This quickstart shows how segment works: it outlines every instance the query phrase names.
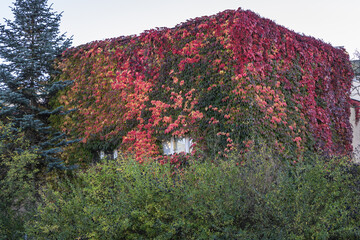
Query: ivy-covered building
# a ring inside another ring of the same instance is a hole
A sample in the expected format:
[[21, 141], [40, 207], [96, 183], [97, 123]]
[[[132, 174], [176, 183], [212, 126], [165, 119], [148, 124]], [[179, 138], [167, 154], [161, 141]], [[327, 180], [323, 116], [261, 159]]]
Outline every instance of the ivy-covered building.
[[350, 91], [353, 74], [348, 54], [343, 49], [334, 47], [317, 39], [298, 34], [252, 12], [239, 9], [225, 11], [216, 15], [197, 18], [178, 25], [174, 28], [164, 28], [149, 30], [138, 36], [122, 37], [93, 42], [67, 50], [57, 64], [62, 73], [59, 80], [75, 80], [74, 84], [59, 96], [59, 103], [70, 109], [77, 108], [77, 112], [62, 119], [63, 130], [82, 139], [83, 147], [93, 153], [117, 149], [124, 154], [135, 154], [139, 161], [166, 153], [174, 153], [180, 148], [212, 157], [225, 157], [233, 151], [243, 152], [257, 144], [265, 144], [274, 148], [286, 158], [301, 158], [306, 149], [324, 152], [330, 154], [349, 154], [352, 150], [352, 132], [350, 124]]

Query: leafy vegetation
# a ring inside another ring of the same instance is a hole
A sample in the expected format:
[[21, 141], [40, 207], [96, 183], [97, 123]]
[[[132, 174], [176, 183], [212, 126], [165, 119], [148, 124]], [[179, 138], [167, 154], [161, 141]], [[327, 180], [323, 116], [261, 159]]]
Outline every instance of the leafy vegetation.
[[213, 16], [197, 18], [170, 29], [165, 28], [147, 31], [139, 36], [123, 37], [93, 42], [67, 50], [59, 60], [60, 80], [74, 79], [76, 83], [58, 96], [59, 103], [70, 109], [77, 108], [77, 112], [64, 118], [59, 124], [62, 129], [77, 138], [81, 138], [88, 151], [120, 149], [123, 154], [135, 154], [137, 161], [142, 162], [161, 153], [161, 142], [172, 137], [190, 136], [197, 145], [195, 149], [211, 158], [226, 158], [231, 151], [245, 151], [254, 144], [264, 141], [278, 151], [285, 159], [302, 158], [306, 149], [334, 154], [348, 154], [352, 151], [349, 103], [349, 92], [353, 75], [348, 55], [343, 49], [335, 48], [319, 40], [298, 34], [248, 11], [239, 10], [225, 11]]
[[301, 163], [290, 165], [283, 164], [269, 149], [264, 147], [246, 155], [247, 161], [241, 165], [237, 164], [236, 155], [232, 156], [232, 160], [218, 163], [190, 161], [186, 167], [180, 170], [169, 164], [161, 164], [154, 162], [146, 164], [138, 164], [135, 160], [124, 159], [99, 163], [84, 171], [79, 171], [74, 179], [60, 182], [56, 187], [50, 187], [42, 192], [43, 201], [34, 219], [27, 223], [27, 233], [37, 239], [200, 239], [358, 239], [360, 235], [359, 216], [358, 212], [360, 205], [359, 193], [360, 168], [343, 159], [314, 156]]
[[5, 125], [0, 122], [0, 180], [0, 239], [17, 239], [23, 236], [24, 232], [24, 222], [34, 213], [37, 193], [37, 188], [39, 184], [39, 171], [37, 167], [39, 157], [36, 150], [31, 148], [29, 144], [25, 139], [23, 133], [17, 131], [10, 125]]
[[[349, 161], [348, 155], [351, 151], [349, 116], [349, 90], [353, 74], [346, 52], [307, 36], [301, 36], [249, 11], [226, 11], [213, 16], [194, 19], [171, 29], [152, 30], [135, 37], [125, 37], [91, 43], [65, 51], [60, 59], [56, 57], [71, 43], [58, 30], [61, 15], [51, 11], [46, 0], [16, 0], [13, 9], [15, 21], [6, 21], [8, 28], [0, 25], [0, 57], [5, 60], [0, 67], [0, 239], [301, 239], [360, 239], [360, 167]], [[192, 154], [175, 154], [165, 157], [161, 153], [161, 141], [184, 136], [191, 137], [195, 143]], [[101, 150], [108, 151], [117, 148], [121, 149], [121, 157], [113, 161], [107, 160], [94, 164], [91, 155]], [[58, 128], [77, 139], [82, 137], [82, 142], [70, 145]], [[78, 163], [80, 167], [67, 172], [64, 163]], [[70, 115], [58, 116], [75, 108], [79, 110]], [[71, 82], [67, 79], [74, 79], [74, 85], [64, 88]], [[57, 70], [53, 65], [57, 58]], [[65, 144], [67, 149], [60, 154]]]
[[63, 51], [71, 45], [71, 39], [67, 39], [64, 35], [59, 34], [59, 28], [61, 16], [52, 10], [51, 6], [49, 7], [46, 0], [16, 0], [12, 9], [14, 20], [6, 20], [4, 25], [0, 24], [0, 59], [2, 60], [0, 66], [0, 119], [4, 122], [11, 122], [14, 127], [22, 130], [25, 139], [30, 143], [32, 147], [37, 149], [39, 157], [37, 166], [60, 169], [59, 168], [65, 169], [65, 165], [58, 155], [62, 147], [70, 143], [65, 140], [65, 134], [55, 129], [50, 123], [49, 119], [51, 115], [55, 115], [63, 112], [61, 107], [53, 109], [49, 102], [51, 97], [59, 91], [69, 85], [70, 81], [54, 81], [54, 76], [59, 73], [54, 67], [54, 61]]

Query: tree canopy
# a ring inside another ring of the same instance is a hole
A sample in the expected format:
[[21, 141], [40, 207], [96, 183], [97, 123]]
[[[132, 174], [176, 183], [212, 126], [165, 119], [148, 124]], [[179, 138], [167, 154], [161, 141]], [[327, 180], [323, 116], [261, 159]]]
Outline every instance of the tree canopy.
[[60, 168], [64, 167], [60, 159], [55, 155], [62, 150], [59, 148], [67, 142], [64, 139], [64, 134], [54, 129], [50, 125], [49, 118], [51, 114], [55, 114], [60, 112], [62, 108], [52, 109], [49, 100], [55, 93], [69, 84], [70, 81], [56, 82], [53, 77], [59, 72], [54, 67], [54, 60], [65, 50], [71, 45], [71, 39], [66, 38], [64, 34], [60, 34], [59, 29], [61, 14], [54, 12], [51, 6], [48, 6], [47, 0], [16, 0], [12, 9], [14, 20], [10, 20], [6, 19], [5, 25], [0, 25], [0, 57], [3, 61], [0, 67], [0, 117], [3, 122], [12, 122], [12, 126], [25, 132], [25, 137], [30, 143], [33, 148], [38, 150], [41, 157], [41, 162], [51, 168], [55, 167]]

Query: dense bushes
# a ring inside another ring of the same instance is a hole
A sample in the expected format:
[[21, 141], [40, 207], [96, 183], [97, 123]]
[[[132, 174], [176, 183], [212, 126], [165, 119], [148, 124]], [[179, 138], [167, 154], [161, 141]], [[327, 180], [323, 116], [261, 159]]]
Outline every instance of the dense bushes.
[[[59, 178], [46, 187], [39, 188], [36, 166], [36, 150], [19, 151], [19, 145], [22, 149], [30, 147], [23, 141], [21, 133], [8, 126], [0, 125], [1, 140], [0, 145], [1, 166], [0, 191], [0, 239], [16, 239], [25, 236], [32, 239], [222, 239], [358, 239], [360, 235], [360, 168], [340, 158], [327, 158], [316, 155], [306, 157], [302, 162], [284, 162], [271, 148], [255, 146], [247, 153], [231, 155], [229, 161], [219, 161], [188, 159], [180, 167], [169, 162], [140, 164], [130, 159], [123, 159], [101, 162], [85, 170], [79, 170], [67, 178]], [[40, 189], [41, 199], [36, 198]]]
[[[360, 206], [359, 167], [346, 163], [341, 159], [321, 159], [317, 158], [312, 162], [298, 164], [291, 173], [291, 175], [282, 173], [279, 184], [276, 189], [267, 195], [267, 204], [277, 216], [282, 224], [286, 224], [282, 231], [286, 231], [288, 238], [315, 239], [358, 239], [360, 236], [360, 226], [358, 210]], [[357, 170], [356, 176], [352, 171]]]
[[0, 121], [0, 239], [17, 239], [24, 235], [24, 230], [23, 225], [33, 213], [35, 209], [37, 182], [36, 178], [39, 172], [38, 168], [36, 167], [38, 156], [35, 149], [21, 150], [29, 148], [29, 144], [25, 141], [22, 133], [15, 129], [10, 124], [5, 125]]
[[59, 183], [57, 187], [50, 187], [42, 192], [44, 202], [38, 209], [34, 219], [28, 223], [26, 228], [29, 235], [37, 239], [313, 239], [358, 239], [360, 235], [360, 218], [358, 213], [360, 205], [359, 168], [341, 159], [325, 159], [315, 156], [301, 163], [283, 164], [267, 149], [263, 148], [246, 154], [247, 162], [238, 163], [238, 157], [233, 156], [231, 161], [223, 161], [217, 164], [208, 162], [190, 161], [183, 170], [175, 170], [168, 164], [139, 164], [131, 160], [99, 163], [85, 171], [80, 171], [74, 179]]

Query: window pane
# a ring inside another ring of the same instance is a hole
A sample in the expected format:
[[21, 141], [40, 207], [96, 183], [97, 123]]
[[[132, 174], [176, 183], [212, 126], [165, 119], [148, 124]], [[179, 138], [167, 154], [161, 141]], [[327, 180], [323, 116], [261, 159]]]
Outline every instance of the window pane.
[[178, 153], [182, 152], [186, 152], [186, 145], [185, 138], [180, 138], [182, 139], [175, 139], [175, 144], [176, 148], [174, 152]]
[[163, 150], [164, 154], [169, 155], [171, 154], [171, 141], [169, 140], [170, 141], [163, 142]]
[[105, 154], [104, 151], [100, 151], [100, 159], [101, 159], [105, 158]]

